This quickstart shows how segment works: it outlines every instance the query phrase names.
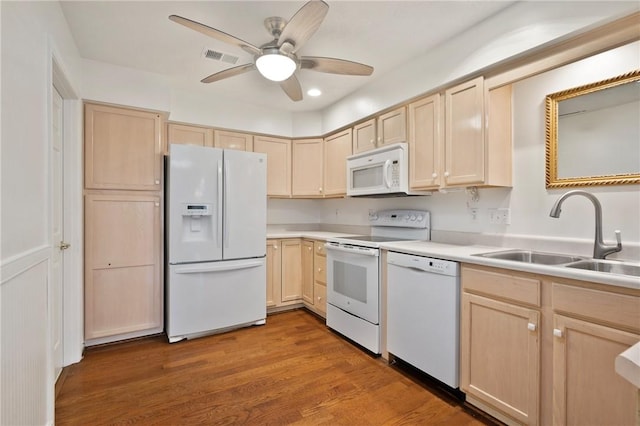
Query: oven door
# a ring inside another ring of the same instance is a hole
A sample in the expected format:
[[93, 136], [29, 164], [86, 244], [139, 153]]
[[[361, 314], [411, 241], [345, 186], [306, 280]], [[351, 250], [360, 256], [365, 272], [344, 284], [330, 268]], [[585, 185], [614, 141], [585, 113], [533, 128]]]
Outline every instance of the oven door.
[[327, 299], [328, 303], [349, 313], [365, 320], [373, 324], [379, 324], [379, 250], [375, 249], [332, 243], [326, 243], [327, 261]]

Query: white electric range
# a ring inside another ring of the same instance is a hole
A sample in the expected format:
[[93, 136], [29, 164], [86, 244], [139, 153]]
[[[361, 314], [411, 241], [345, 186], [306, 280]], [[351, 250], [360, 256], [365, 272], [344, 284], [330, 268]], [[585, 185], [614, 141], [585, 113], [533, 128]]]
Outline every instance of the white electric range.
[[430, 240], [430, 212], [420, 210], [385, 210], [370, 214], [371, 236], [329, 238], [325, 246], [327, 254], [327, 325], [331, 328], [375, 354], [380, 354], [380, 276], [381, 272], [380, 251], [380, 243], [416, 240]]

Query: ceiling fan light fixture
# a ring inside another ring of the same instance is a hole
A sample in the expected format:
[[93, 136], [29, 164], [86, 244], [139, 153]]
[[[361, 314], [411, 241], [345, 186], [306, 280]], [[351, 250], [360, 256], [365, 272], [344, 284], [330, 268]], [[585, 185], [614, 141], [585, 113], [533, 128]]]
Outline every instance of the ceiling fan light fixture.
[[266, 51], [255, 59], [255, 64], [259, 72], [267, 79], [278, 82], [286, 80], [294, 73], [297, 68], [297, 62], [291, 57], [282, 53], [277, 49], [272, 49]]

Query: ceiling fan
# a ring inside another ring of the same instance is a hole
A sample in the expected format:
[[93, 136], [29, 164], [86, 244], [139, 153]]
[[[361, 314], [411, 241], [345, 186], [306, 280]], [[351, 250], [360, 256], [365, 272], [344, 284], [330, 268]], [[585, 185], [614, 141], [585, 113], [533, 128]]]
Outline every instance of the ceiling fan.
[[319, 72], [348, 75], [367, 76], [372, 74], [373, 67], [363, 64], [346, 60], [334, 58], [305, 56], [298, 56], [297, 52], [317, 30], [327, 14], [329, 8], [328, 4], [321, 0], [311, 0], [298, 10], [288, 23], [283, 17], [270, 17], [265, 19], [264, 23], [273, 40], [258, 47], [226, 33], [195, 21], [176, 15], [169, 16], [170, 20], [223, 42], [237, 46], [254, 55], [254, 63], [247, 64], [227, 69], [213, 74], [200, 81], [204, 83], [210, 83], [245, 73], [256, 69], [267, 79], [278, 82], [286, 94], [294, 101], [302, 101], [302, 89], [294, 71], [300, 69], [306, 69]]

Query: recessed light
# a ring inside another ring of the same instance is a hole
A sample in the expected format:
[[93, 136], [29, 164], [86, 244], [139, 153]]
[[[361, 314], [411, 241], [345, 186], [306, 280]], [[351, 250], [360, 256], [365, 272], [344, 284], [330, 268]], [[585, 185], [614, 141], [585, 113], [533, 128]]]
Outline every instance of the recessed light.
[[322, 93], [319, 89], [315, 88], [311, 88], [313, 89], [309, 89], [307, 92], [308, 95], [314, 97], [320, 96]]

